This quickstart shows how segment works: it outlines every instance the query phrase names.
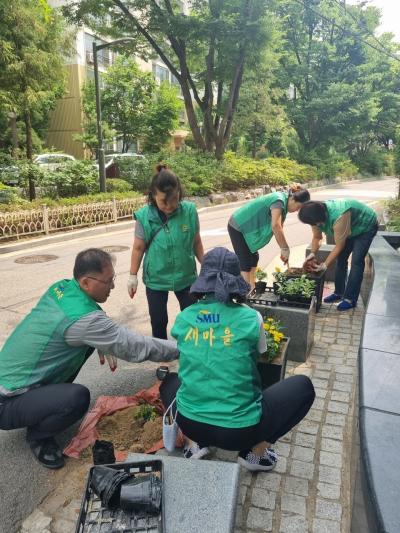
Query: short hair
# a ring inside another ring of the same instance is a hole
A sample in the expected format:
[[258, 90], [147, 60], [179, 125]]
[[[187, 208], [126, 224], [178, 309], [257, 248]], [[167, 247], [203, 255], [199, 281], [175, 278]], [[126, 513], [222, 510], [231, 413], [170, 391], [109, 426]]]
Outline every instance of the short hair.
[[324, 202], [314, 201], [308, 201], [301, 206], [298, 215], [299, 220], [304, 223], [312, 225], [323, 223], [327, 220], [327, 210], [326, 206]]
[[153, 177], [150, 186], [148, 196], [148, 203], [155, 205], [154, 195], [156, 194], [156, 190], [165, 193], [167, 199], [171, 198], [173, 195], [178, 194], [179, 202], [183, 197], [183, 190], [179, 178], [164, 164], [158, 164], [156, 168], [156, 173]]
[[78, 253], [76, 257], [73, 272], [74, 278], [78, 280], [89, 273], [102, 273], [105, 267], [112, 265], [112, 258], [110, 254], [101, 249], [95, 248], [89, 248]]

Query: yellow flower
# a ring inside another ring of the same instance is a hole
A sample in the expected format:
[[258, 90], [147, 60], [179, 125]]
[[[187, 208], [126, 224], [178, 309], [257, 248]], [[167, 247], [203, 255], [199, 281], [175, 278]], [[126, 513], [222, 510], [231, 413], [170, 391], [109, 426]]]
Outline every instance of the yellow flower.
[[270, 327], [269, 324], [264, 324], [264, 329], [267, 331], [269, 331]]
[[274, 319], [270, 317], [269, 319], [268, 317], [268, 322], [273, 322], [274, 320]]
[[275, 272], [280, 273], [281, 272], [281, 268], [278, 266], [275, 267]]

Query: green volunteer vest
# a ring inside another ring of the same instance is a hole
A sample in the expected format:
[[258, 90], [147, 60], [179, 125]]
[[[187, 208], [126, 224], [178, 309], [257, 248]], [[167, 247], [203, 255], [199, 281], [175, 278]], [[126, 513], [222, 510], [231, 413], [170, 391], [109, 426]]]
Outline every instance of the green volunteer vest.
[[287, 211], [288, 195], [282, 192], [275, 192], [267, 195], [260, 196], [248, 202], [233, 213], [233, 218], [239, 227], [251, 252], [255, 253], [269, 243], [273, 235], [271, 223], [271, 217], [270, 206], [275, 202], [279, 200], [283, 202], [284, 206], [282, 213], [282, 221], [286, 219]]
[[85, 360], [88, 346], [72, 347], [65, 342], [64, 333], [68, 327], [83, 316], [102, 308], [82, 290], [76, 280], [60, 280], [51, 286], [28, 315], [22, 321], [11, 334], [6, 341], [0, 353], [0, 392], [10, 392], [42, 385], [60, 383], [65, 382], [78, 371]]
[[246, 306], [233, 303], [223, 304], [211, 299], [206, 299], [190, 306], [178, 314], [171, 333], [177, 340], [180, 357], [179, 374], [181, 385], [177, 394], [177, 405], [180, 413], [191, 420], [227, 428], [241, 428], [256, 424], [260, 421], [262, 392], [260, 378], [257, 369], [257, 360], [259, 356], [257, 349], [260, 329], [256, 311]]
[[142, 208], [134, 214], [134, 218], [142, 223], [146, 243], [151, 240], [150, 246], [145, 253], [143, 268], [143, 281], [146, 286], [155, 290], [178, 291], [187, 287], [193, 283], [197, 276], [195, 257], [193, 247], [194, 238], [199, 230], [197, 222], [195, 203], [186, 201], [181, 201], [176, 211], [170, 216], [167, 224], [163, 226], [156, 207], [152, 205], [148, 205]]
[[338, 218], [350, 209], [351, 211], [351, 237], [355, 237], [372, 229], [377, 225], [377, 218], [373, 209], [363, 203], [353, 199], [339, 199], [335, 200], [329, 200], [325, 202], [327, 209], [327, 219], [325, 223], [317, 225], [326, 234], [331, 236], [335, 233], [333, 227]]

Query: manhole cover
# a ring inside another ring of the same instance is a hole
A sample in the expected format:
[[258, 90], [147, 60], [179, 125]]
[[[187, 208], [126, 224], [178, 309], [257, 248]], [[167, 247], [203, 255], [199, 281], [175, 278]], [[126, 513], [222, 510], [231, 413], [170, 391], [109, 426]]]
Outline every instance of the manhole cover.
[[108, 253], [114, 253], [126, 251], [130, 249], [129, 247], [125, 246], [107, 246], [100, 248], [104, 251]]
[[26, 264], [41, 263], [51, 261], [58, 259], [58, 256], [54, 255], [33, 255], [29, 256], [24, 256], [16, 259], [14, 263]]

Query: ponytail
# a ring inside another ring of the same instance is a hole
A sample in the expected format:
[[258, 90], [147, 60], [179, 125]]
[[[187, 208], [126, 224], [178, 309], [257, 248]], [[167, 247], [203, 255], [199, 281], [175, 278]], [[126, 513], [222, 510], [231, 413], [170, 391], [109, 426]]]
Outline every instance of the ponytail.
[[304, 203], [310, 200], [310, 194], [308, 190], [304, 188], [303, 187], [300, 183], [292, 183], [289, 187], [289, 197], [293, 197], [294, 201], [298, 202], [303, 204]]

